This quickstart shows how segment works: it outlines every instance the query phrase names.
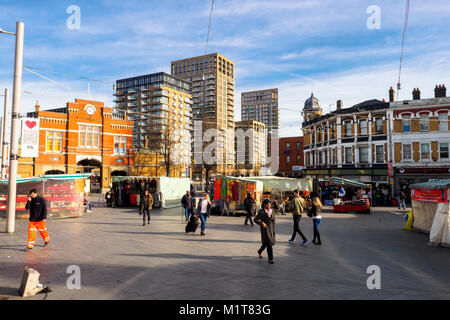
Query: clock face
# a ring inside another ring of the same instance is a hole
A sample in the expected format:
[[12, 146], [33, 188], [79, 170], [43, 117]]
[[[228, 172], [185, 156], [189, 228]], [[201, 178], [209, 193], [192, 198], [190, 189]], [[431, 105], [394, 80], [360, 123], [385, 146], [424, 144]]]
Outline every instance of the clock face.
[[94, 106], [90, 105], [87, 105], [85, 109], [87, 114], [89, 115], [93, 115], [94, 114], [96, 110]]

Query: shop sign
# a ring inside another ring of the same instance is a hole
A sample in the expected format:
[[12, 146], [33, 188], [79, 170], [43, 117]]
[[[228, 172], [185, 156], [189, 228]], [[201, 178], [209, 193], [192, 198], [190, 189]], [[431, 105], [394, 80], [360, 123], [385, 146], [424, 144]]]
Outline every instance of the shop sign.
[[292, 171], [301, 171], [302, 170], [302, 166], [292, 166]]
[[115, 162], [118, 163], [123, 163], [124, 162], [123, 159], [122, 159], [118, 158], [120, 159], [115, 159]]
[[447, 193], [445, 189], [419, 189], [413, 188], [412, 191], [412, 200], [418, 201], [422, 201], [438, 203], [444, 203], [448, 202], [448, 198]]

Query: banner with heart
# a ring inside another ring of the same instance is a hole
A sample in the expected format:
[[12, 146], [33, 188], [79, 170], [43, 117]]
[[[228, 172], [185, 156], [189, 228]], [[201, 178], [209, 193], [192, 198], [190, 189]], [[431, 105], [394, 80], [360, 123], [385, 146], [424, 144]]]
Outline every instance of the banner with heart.
[[39, 157], [39, 119], [33, 118], [22, 118], [22, 129], [20, 141], [21, 146], [21, 152], [20, 157]]
[[28, 119], [25, 123], [28, 128], [32, 129], [36, 126], [37, 122], [35, 121], [28, 121]]

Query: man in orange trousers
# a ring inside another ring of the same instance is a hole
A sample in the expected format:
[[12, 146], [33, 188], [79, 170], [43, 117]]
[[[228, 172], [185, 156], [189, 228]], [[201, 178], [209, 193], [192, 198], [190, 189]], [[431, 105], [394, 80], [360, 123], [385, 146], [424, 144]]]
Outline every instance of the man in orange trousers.
[[39, 196], [36, 189], [32, 189], [30, 192], [30, 196], [28, 199], [25, 209], [30, 210], [29, 226], [28, 231], [28, 242], [25, 251], [31, 250], [34, 246], [36, 238], [36, 231], [38, 231], [44, 240], [45, 243], [44, 246], [48, 246], [50, 240], [46, 226], [47, 213], [47, 209], [45, 201], [43, 197]]

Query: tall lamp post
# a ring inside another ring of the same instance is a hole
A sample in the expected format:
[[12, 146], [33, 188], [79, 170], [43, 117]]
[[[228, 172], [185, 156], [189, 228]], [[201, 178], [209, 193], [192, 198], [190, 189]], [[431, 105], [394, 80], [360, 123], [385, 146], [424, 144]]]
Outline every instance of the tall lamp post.
[[7, 157], [7, 149], [8, 143], [6, 139], [7, 135], [8, 112], [8, 110], [9, 89], [5, 87], [4, 101], [4, 116], [2, 120], [1, 145], [2, 154], [0, 178], [3, 179], [7, 178], [6, 177]]
[[24, 30], [24, 22], [16, 22], [16, 33], [11, 33], [0, 29], [0, 33], [3, 33], [16, 36], [15, 47], [15, 56], [14, 77], [13, 92], [12, 113], [11, 126], [10, 159], [10, 163], [8, 187], [7, 217], [6, 226], [6, 233], [14, 233], [15, 223], [16, 199], [16, 188], [18, 161], [18, 140], [19, 122], [20, 96], [22, 89], [23, 48]]

